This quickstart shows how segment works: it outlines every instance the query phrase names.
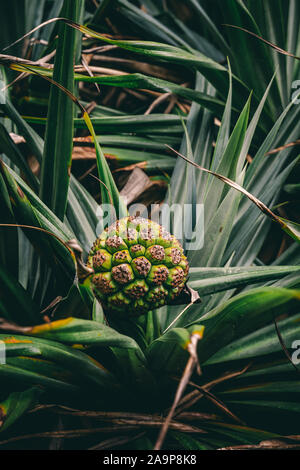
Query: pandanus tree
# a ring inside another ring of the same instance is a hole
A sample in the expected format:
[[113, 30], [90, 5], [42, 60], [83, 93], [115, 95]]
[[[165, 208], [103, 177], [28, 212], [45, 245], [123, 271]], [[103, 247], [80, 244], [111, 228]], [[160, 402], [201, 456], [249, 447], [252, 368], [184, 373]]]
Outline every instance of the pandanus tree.
[[[297, 341], [300, 337], [300, 227], [276, 212], [281, 190], [299, 163], [295, 145], [286, 145], [299, 138], [299, 112], [296, 96], [272, 114], [279, 76], [268, 77], [265, 90], [248, 91], [256, 84], [239, 74], [237, 51], [227, 64], [219, 64], [227, 45], [219, 33], [216, 37], [223, 47], [200, 40], [201, 53], [191, 45], [172, 34], [149, 14], [139, 13], [156, 39], [165, 39], [164, 43], [113, 39], [90, 28], [103, 18], [106, 1], [87, 22], [91, 27], [83, 26], [83, 1], [64, 1], [60, 12], [61, 2], [54, 2], [49, 18], [59, 16], [63, 19], [47, 22], [44, 30], [50, 45], [46, 49], [39, 44], [32, 61], [1, 54], [2, 74], [15, 70], [30, 78], [32, 90], [37, 83], [51, 82], [47, 119], [21, 116], [7, 89], [1, 91], [1, 135], [0, 198], [1, 202], [0, 273], [1, 348], [0, 381], [0, 446], [23, 446], [28, 433], [36, 446], [44, 445], [51, 436], [69, 438], [64, 447], [159, 449], [212, 449], [230, 447], [275, 445], [299, 447], [299, 374], [297, 370]], [[170, 175], [164, 205], [191, 208], [184, 216], [190, 229], [179, 242], [175, 236], [182, 221], [177, 218], [167, 227], [128, 212], [106, 159], [111, 147], [125, 164], [142, 162], [145, 171], [162, 169]], [[104, 41], [140, 58], [194, 68], [195, 89], [143, 74], [96, 75], [77, 71], [81, 32], [91, 41]], [[77, 82], [161, 91], [193, 101], [189, 114], [125, 114], [97, 105], [89, 115], [75, 90]], [[109, 225], [100, 217], [97, 202], [71, 171], [73, 130], [86, 125], [93, 140], [102, 202], [117, 212], [119, 218]], [[270, 233], [279, 226], [289, 246], [267, 264], [261, 262], [261, 249], [270, 241]], [[118, 13], [136, 21], [137, 7], [120, 0]], [[189, 2], [211, 31], [217, 30], [197, 1]], [[51, 46], [56, 50], [54, 64], [36, 62], [50, 53]], [[15, 143], [12, 130], [25, 139], [26, 152]], [[41, 168], [38, 176], [27, 160], [28, 151]], [[44, 2], [39, 3], [40, 20], [47, 20]], [[191, 247], [191, 233], [202, 234]], [[167, 154], [165, 144], [178, 149]], [[276, 159], [266, 154], [277, 148]], [[61, 429], [53, 429], [59, 415]], [[231, 2], [236, 9], [244, 2]], [[295, 37], [288, 42], [292, 47], [297, 42]], [[35, 125], [46, 125], [45, 133]], [[176, 29], [185, 27], [178, 19]], [[245, 7], [244, 15], [252, 16]]]

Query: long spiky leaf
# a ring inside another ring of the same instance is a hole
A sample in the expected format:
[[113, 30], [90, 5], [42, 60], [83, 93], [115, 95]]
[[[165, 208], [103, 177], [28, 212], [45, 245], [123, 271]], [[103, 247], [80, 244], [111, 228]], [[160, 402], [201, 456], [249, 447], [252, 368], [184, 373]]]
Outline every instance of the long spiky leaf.
[[261, 201], [237, 183], [224, 176], [207, 169], [197, 164], [180, 153], [168, 145], [165, 145], [169, 148], [179, 156], [186, 161], [200, 170], [210, 174], [214, 176], [220, 180], [224, 183], [230, 186], [248, 197], [263, 213], [269, 217], [274, 221], [279, 224], [282, 229], [291, 236], [300, 244], [300, 225], [297, 224], [290, 221], [287, 221], [282, 218], [278, 216], [273, 212]]

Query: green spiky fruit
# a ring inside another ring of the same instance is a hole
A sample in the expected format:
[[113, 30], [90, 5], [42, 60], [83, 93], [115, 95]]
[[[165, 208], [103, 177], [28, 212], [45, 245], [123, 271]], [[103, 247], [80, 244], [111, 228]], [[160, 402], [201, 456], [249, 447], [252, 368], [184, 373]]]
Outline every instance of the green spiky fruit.
[[106, 229], [94, 243], [88, 258], [88, 266], [93, 268], [94, 272], [91, 276], [91, 284], [94, 294], [103, 305], [110, 310], [130, 315], [140, 315], [171, 302], [180, 294], [187, 280], [189, 266], [181, 245], [178, 240], [157, 223], [140, 217], [127, 217], [117, 221]]

